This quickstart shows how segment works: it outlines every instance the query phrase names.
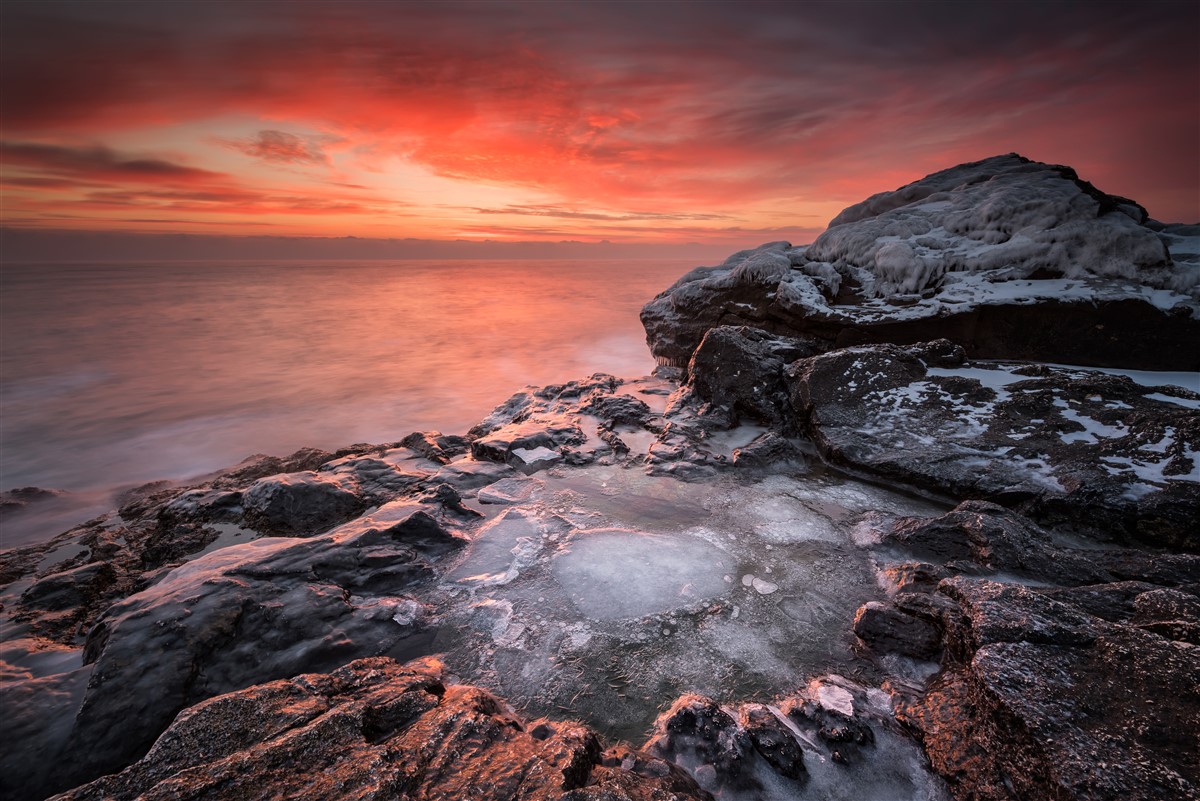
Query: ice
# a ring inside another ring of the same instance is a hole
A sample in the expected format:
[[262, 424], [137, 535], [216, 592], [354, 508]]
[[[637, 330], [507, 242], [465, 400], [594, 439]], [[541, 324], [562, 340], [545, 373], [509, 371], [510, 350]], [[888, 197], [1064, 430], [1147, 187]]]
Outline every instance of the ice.
[[507, 584], [515, 579], [522, 568], [531, 563], [541, 542], [541, 534], [536, 521], [521, 511], [510, 509], [482, 529], [473, 541], [465, 558], [448, 575], [449, 580], [473, 586]]
[[562, 454], [542, 446], [531, 449], [519, 448], [513, 448], [510, 454], [518, 460], [518, 468], [525, 470], [534, 470], [561, 460]]
[[479, 490], [477, 498], [480, 503], [491, 504], [515, 504], [528, 500], [535, 490], [541, 488], [542, 483], [536, 479], [522, 478], [506, 478]]
[[468, 550], [445, 580], [419, 601], [444, 612], [433, 648], [460, 679], [496, 690], [527, 714], [580, 719], [612, 738], [640, 741], [658, 713], [678, 696], [691, 691], [730, 701], [791, 693], [812, 675], [853, 670], [851, 622], [859, 604], [883, 597], [869, 553], [853, 543], [854, 528], [882, 523], [889, 515], [941, 513], [944, 508], [880, 488], [828, 476], [775, 476], [749, 479], [732, 472], [697, 483], [646, 473], [640, 466], [595, 464], [540, 472], [541, 488], [477, 526]]
[[824, 707], [850, 717], [854, 715], [853, 696], [845, 689], [826, 682], [819, 682], [815, 689], [818, 702]]
[[672, 610], [725, 594], [728, 588], [722, 576], [735, 566], [729, 556], [704, 541], [682, 536], [666, 536], [620, 530], [603, 530], [577, 534], [553, 561], [554, 576], [581, 613], [594, 620], [619, 620]]

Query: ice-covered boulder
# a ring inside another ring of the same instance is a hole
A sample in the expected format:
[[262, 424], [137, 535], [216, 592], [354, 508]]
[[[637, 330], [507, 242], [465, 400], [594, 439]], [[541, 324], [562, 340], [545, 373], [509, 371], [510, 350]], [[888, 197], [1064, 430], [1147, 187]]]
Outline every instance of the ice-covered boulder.
[[1152, 223], [1137, 203], [1101, 192], [1066, 167], [1043, 164], [1012, 154], [954, 167], [845, 209], [808, 248], [777, 242], [735, 254], [719, 267], [694, 269], [644, 307], [641, 315], [652, 351], [661, 361], [684, 367], [710, 328], [744, 325], [812, 341], [823, 349], [872, 342], [905, 344], [945, 337], [964, 347], [970, 356], [1154, 369], [1195, 369], [1200, 362], [1200, 265], [1193, 228]]

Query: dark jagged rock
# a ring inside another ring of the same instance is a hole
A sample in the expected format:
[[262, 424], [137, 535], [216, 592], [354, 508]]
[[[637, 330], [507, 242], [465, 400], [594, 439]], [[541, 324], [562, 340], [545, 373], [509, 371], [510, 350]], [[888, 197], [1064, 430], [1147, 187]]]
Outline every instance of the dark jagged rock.
[[[955, 603], [943, 620], [948, 658], [934, 682], [916, 698], [900, 702], [898, 713], [919, 733], [935, 768], [954, 783], [957, 796], [983, 801], [1061, 799], [1179, 799], [1200, 797], [1200, 763], [1193, 733], [1200, 727], [1200, 660], [1196, 646], [1123, 621], [1108, 621], [1087, 612], [1087, 602], [1073, 603], [1076, 594], [1096, 595], [1090, 588], [1046, 594], [1023, 586], [956, 577], [942, 582], [938, 592]], [[1184, 612], [1191, 603], [1182, 603], [1169, 614]]]
[[681, 770], [644, 756], [642, 771], [607, 765], [596, 735], [579, 724], [545, 721], [524, 722], [497, 697], [473, 687], [445, 685], [437, 662], [411, 662], [402, 666], [387, 658], [357, 660], [328, 674], [312, 674], [253, 687], [199, 703], [180, 715], [144, 758], [118, 774], [98, 779], [60, 797], [61, 801], [152, 801], [187, 798], [239, 801], [249, 798], [303, 797], [307, 799], [402, 798], [556, 801], [701, 801], [708, 798]]
[[784, 371], [786, 365], [800, 358], [814, 355], [819, 350], [811, 344], [799, 340], [775, 336], [756, 328], [721, 326], [709, 330], [693, 354], [688, 366], [689, 383], [698, 396], [714, 406], [728, 408], [733, 414], [731, 422], [735, 423], [743, 417], [773, 425], [779, 428], [787, 428], [794, 418], [791, 407]]
[[778, 773], [788, 779], [799, 780], [806, 776], [803, 748], [791, 730], [780, 721], [778, 717], [765, 707], [748, 705], [742, 709], [739, 722], [758, 754]]
[[889, 604], [871, 601], [859, 608], [854, 620], [853, 629], [857, 636], [877, 650], [888, 652], [895, 652], [916, 658], [929, 659], [938, 653], [941, 643], [941, 633], [932, 623], [898, 609]]
[[736, 789], [754, 780], [743, 776], [744, 764], [753, 745], [749, 735], [714, 700], [698, 695], [687, 695], [678, 699], [656, 723], [655, 733], [647, 744], [647, 750], [668, 760], [691, 766], [704, 767], [699, 779], [701, 786], [713, 792], [727, 788]]
[[792, 439], [781, 436], [773, 432], [767, 432], [757, 437], [750, 443], [733, 451], [732, 462], [736, 467], [761, 470], [774, 469], [802, 469], [808, 465], [808, 457]]
[[413, 432], [398, 443], [402, 447], [408, 448], [418, 453], [431, 461], [441, 464], [446, 464], [452, 459], [465, 453], [470, 445], [466, 437], [444, 435], [439, 432]]
[[1122, 376], [1043, 366], [990, 364], [956, 368], [953, 347], [946, 341], [905, 348], [887, 345], [841, 350], [797, 362], [790, 367], [793, 403], [822, 453], [831, 462], [952, 497], [988, 500], [1027, 512], [1042, 521], [1087, 528], [1106, 537], [1197, 550], [1200, 546], [1193, 520], [1200, 501], [1196, 455], [1200, 450], [1200, 395], [1171, 387], [1146, 388]]
[[1145, 212], [1132, 201], [1100, 192], [1064, 167], [1042, 164], [1012, 154], [954, 167], [846, 209], [814, 243], [806, 248], [779, 241], [735, 254], [718, 267], [694, 269], [644, 307], [641, 316], [652, 352], [662, 362], [686, 366], [708, 331], [721, 326], [747, 326], [816, 343], [820, 350], [870, 343], [911, 344], [945, 337], [962, 346], [972, 358], [1028, 359], [1062, 363], [1172, 370], [1200, 367], [1199, 260], [1188, 253], [1173, 261], [1164, 236], [1146, 224]]
[[628, 394], [595, 394], [579, 408], [581, 412], [599, 417], [610, 426], [621, 425], [645, 426], [651, 414], [651, 410], [645, 402]]
[[297, 536], [307, 536], [321, 532], [350, 519], [366, 507], [362, 498], [346, 489], [336, 481], [313, 472], [278, 475], [259, 479], [242, 494], [242, 504], [248, 524], [264, 532]]

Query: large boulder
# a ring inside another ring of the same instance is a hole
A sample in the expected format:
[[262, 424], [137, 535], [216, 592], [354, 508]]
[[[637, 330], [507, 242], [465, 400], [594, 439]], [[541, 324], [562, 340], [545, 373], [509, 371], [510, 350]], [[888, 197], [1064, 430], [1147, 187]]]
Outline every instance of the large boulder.
[[962, 346], [970, 356], [1147, 369], [1196, 369], [1200, 362], [1200, 261], [1188, 231], [1153, 225], [1135, 202], [1103, 193], [1065, 167], [1043, 164], [1010, 154], [954, 167], [848, 208], [808, 248], [777, 242], [735, 254], [719, 266], [693, 270], [645, 306], [641, 314], [652, 352], [662, 362], [684, 367], [710, 328], [745, 325], [814, 342], [825, 349], [867, 343], [907, 344], [944, 337]]
[[63, 801], [162, 801], [187, 798], [232, 801], [259, 798], [351, 799], [396, 798], [555, 801], [702, 801], [708, 797], [683, 772], [660, 760], [631, 753], [627, 768], [604, 757], [597, 735], [578, 723], [542, 721], [525, 722], [499, 698], [475, 687], [446, 685], [437, 662], [424, 660], [401, 665], [388, 658], [358, 660], [327, 674], [311, 674], [252, 687], [202, 702], [182, 713], [143, 759], [116, 775], [106, 776], [58, 797]]

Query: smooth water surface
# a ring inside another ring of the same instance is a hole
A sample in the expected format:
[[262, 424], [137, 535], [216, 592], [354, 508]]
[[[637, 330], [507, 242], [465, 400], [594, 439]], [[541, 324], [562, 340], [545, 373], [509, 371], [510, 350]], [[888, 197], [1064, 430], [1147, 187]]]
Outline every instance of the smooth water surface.
[[[0, 272], [0, 431], [3, 447], [0, 489], [31, 485], [71, 490], [108, 506], [110, 489], [161, 478], [182, 479], [233, 464], [254, 453], [286, 454], [304, 446], [332, 449], [355, 442], [392, 442], [415, 430], [464, 431], [523, 385], [563, 382], [600, 371], [623, 375], [642, 375], [654, 368], [637, 315], [642, 305], [694, 265], [687, 261], [546, 261], [465, 261], [184, 263], [124, 265], [5, 265]], [[11, 526], [2, 546], [16, 544]]]

